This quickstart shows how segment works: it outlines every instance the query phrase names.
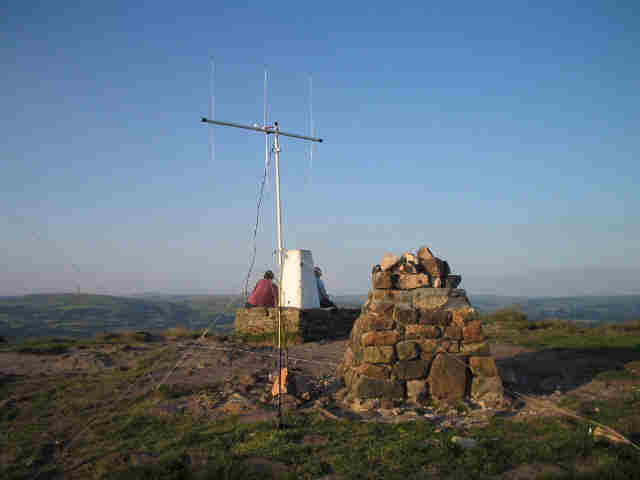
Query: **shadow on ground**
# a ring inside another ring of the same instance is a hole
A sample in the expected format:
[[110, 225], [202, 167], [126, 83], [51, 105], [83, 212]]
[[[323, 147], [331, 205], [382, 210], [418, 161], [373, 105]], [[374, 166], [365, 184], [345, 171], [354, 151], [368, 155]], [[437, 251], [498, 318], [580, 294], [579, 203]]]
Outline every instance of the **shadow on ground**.
[[555, 348], [536, 351], [526, 351], [511, 356], [497, 357], [496, 361], [505, 385], [521, 393], [544, 394], [556, 391], [566, 392], [580, 387], [598, 379], [606, 379], [603, 374], [620, 378], [627, 376], [640, 375], [640, 344], [632, 348], [609, 348], [587, 349]]

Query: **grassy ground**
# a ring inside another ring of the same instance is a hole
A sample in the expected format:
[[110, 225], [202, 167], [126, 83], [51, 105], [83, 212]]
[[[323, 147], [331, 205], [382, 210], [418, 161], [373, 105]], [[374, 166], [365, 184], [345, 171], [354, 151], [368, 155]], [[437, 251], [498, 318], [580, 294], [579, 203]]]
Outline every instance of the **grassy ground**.
[[[312, 411], [285, 415], [285, 429], [278, 429], [273, 422], [242, 423], [238, 417], [215, 420], [186, 413], [158, 413], [158, 407], [168, 400], [194, 393], [200, 387], [150, 389], [181, 355], [173, 342], [163, 343], [139, 357], [135, 367], [124, 371], [115, 368], [90, 375], [63, 375], [40, 378], [0, 377], [0, 477], [14, 480], [40, 478], [117, 479], [319, 478], [328, 475], [351, 479], [398, 478], [428, 478], [471, 479], [499, 478], [527, 464], [541, 475], [519, 478], [556, 478], [619, 479], [640, 478], [640, 452], [629, 446], [597, 442], [589, 432], [589, 424], [561, 417], [538, 417], [515, 421], [507, 417], [495, 417], [487, 427], [456, 431], [437, 432], [426, 419], [397, 425], [327, 419]], [[527, 345], [595, 347], [598, 336], [605, 345], [631, 346], [640, 343], [635, 325], [582, 334], [562, 325], [529, 327], [520, 317], [505, 313], [505, 318], [486, 321], [499, 332], [519, 331]], [[613, 372], [607, 382], [629, 385], [615, 398], [601, 398], [588, 402], [567, 395], [562, 404], [640, 441], [640, 380]], [[29, 348], [29, 354], [52, 355], [82, 345], [77, 341], [49, 339], [5, 347], [14, 352]], [[142, 346], [146, 339], [134, 334], [101, 337], [82, 343], [85, 348], [97, 348], [105, 342]], [[454, 435], [472, 438], [478, 441], [476, 448], [464, 449], [451, 442]], [[179, 338], [190, 338], [192, 332], [183, 329], [169, 332]]]
[[[251, 345], [278, 345], [278, 339], [277, 334], [271, 333], [265, 334], [256, 334], [252, 335], [248, 334], [234, 334], [233, 337], [237, 342], [244, 343]], [[298, 333], [290, 333], [286, 332], [282, 335], [281, 342], [286, 345], [289, 345], [302, 343], [302, 336]]]
[[529, 321], [524, 313], [516, 310], [506, 309], [482, 316], [485, 331], [493, 341], [509, 343], [530, 347], [564, 348], [637, 348], [640, 353], [640, 319], [624, 323], [603, 325], [595, 327], [565, 320], [559, 320]]
[[[317, 478], [334, 472], [344, 478], [491, 478], [525, 464], [543, 464], [555, 467], [553, 478], [637, 478], [640, 469], [639, 452], [629, 447], [595, 443], [583, 424], [556, 418], [540, 419], [527, 423], [496, 419], [486, 428], [465, 433], [479, 442], [476, 448], [462, 449], [451, 441], [453, 433], [436, 433], [429, 424], [423, 421], [401, 425], [374, 424], [327, 420], [315, 415], [286, 416], [288, 428], [277, 430], [273, 423], [237, 424], [233, 418], [217, 422], [196, 419], [186, 416], [160, 418], [145, 412], [158, 397], [147, 399], [95, 425], [86, 439], [73, 449], [73, 461], [68, 462], [67, 475], [79, 478], [297, 478]], [[23, 455], [8, 473], [10, 478], [29, 478], [32, 468], [45, 460], [46, 448]], [[254, 471], [249, 459], [268, 459], [270, 468]], [[47, 466], [42, 471], [49, 474], [62, 469]], [[22, 432], [25, 441], [36, 432]]]

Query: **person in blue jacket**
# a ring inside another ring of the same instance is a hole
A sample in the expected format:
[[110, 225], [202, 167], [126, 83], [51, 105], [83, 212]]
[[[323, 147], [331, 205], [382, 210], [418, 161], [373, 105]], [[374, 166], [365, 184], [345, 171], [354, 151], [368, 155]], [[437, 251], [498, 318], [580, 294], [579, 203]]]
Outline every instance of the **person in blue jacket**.
[[322, 308], [337, 308], [335, 304], [331, 301], [327, 293], [323, 282], [321, 278], [322, 272], [319, 267], [314, 267], [314, 272], [317, 283], [318, 293], [319, 294], [320, 306]]

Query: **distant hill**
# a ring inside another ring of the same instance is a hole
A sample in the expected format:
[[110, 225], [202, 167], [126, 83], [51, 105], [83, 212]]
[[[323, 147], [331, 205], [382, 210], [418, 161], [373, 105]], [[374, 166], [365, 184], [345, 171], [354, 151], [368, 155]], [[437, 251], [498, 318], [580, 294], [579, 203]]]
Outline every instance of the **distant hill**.
[[521, 307], [527, 303], [529, 297], [525, 297], [490, 295], [471, 295], [468, 291], [467, 294], [472, 305], [483, 312], [488, 313], [501, 309], [516, 306]]
[[470, 302], [483, 312], [492, 312], [499, 309], [514, 306], [522, 310], [530, 320], [539, 320], [551, 318], [556, 318], [598, 324], [622, 322], [640, 318], [640, 295], [610, 296], [596, 296], [552, 297], [506, 297], [491, 295], [470, 295]]
[[336, 305], [343, 308], [358, 308], [362, 306], [367, 299], [367, 294], [360, 295], [356, 294], [352, 294], [350, 295], [335, 295], [331, 297]]
[[131, 330], [161, 330], [179, 325], [194, 329], [200, 329], [211, 325], [220, 328], [228, 328], [233, 320], [233, 312], [240, 298], [225, 296], [173, 296], [158, 298], [142, 298], [84, 294], [39, 294], [16, 297], [0, 298], [0, 335], [10, 338], [18, 338], [42, 336], [62, 336], [83, 337], [106, 331]]

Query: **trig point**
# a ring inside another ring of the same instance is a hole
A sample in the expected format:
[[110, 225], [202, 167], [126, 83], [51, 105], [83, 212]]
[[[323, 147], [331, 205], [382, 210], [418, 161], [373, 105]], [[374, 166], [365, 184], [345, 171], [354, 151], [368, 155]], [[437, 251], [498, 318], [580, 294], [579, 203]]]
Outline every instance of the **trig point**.
[[283, 307], [293, 307], [301, 309], [307, 309], [320, 308], [320, 304], [318, 291], [313, 271], [314, 264], [311, 250], [287, 250], [284, 255], [284, 259], [282, 279], [282, 291]]
[[[298, 343], [344, 337], [348, 336], [359, 313], [359, 309], [320, 308], [318, 287], [314, 272], [313, 256], [311, 250], [286, 250], [283, 255], [284, 259], [282, 270], [282, 291], [280, 295], [282, 302], [281, 317], [282, 329], [288, 343]], [[237, 309], [234, 326], [236, 333], [249, 339], [263, 343], [272, 343], [277, 336], [278, 328], [277, 319], [278, 307], [254, 307]]]

